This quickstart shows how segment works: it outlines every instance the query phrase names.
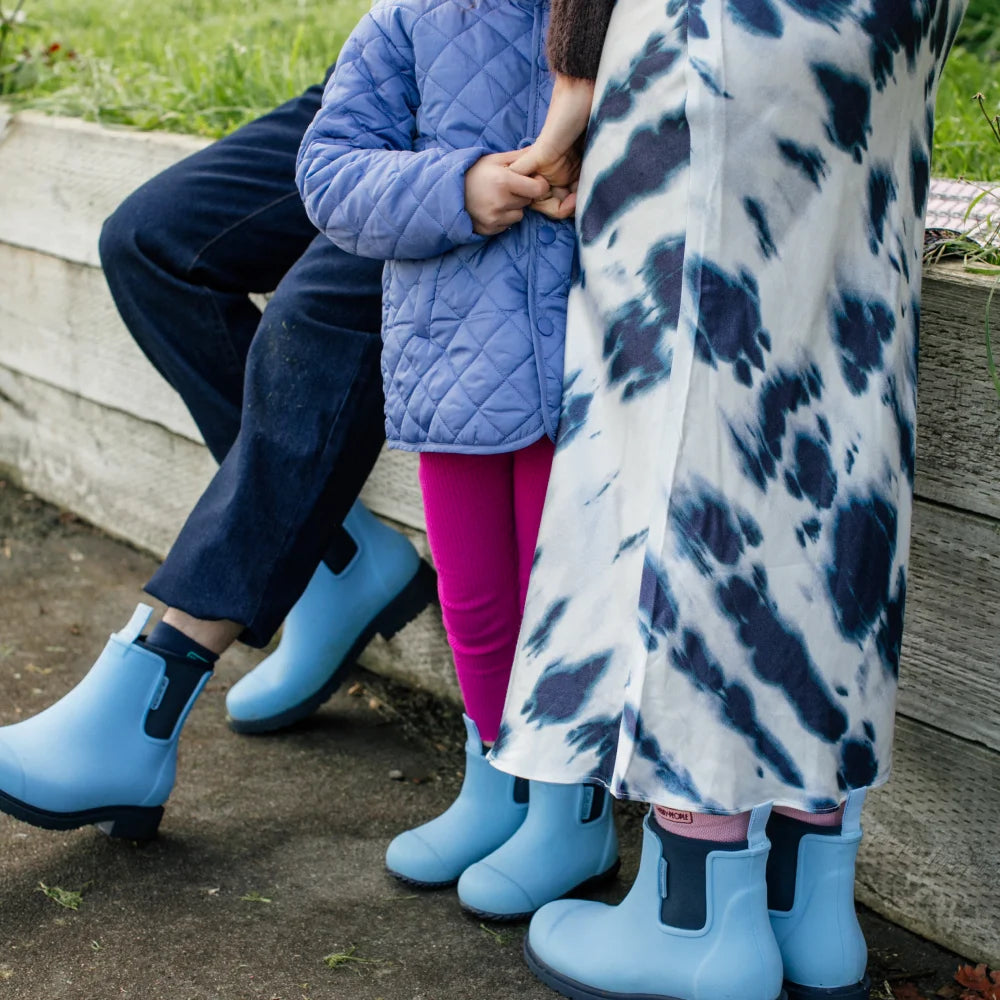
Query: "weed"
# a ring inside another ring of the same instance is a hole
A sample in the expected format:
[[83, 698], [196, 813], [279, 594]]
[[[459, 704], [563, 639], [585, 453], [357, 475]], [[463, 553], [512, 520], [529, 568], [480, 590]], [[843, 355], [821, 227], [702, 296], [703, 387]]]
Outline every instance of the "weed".
[[82, 902], [83, 889], [76, 891], [65, 890], [59, 887], [50, 887], [40, 881], [38, 891], [42, 892], [45, 896], [52, 900], [60, 906], [74, 911], [78, 910]]
[[268, 898], [255, 891], [251, 891], [240, 897], [241, 901], [269, 904], [273, 902], [272, 898]]
[[[962, 257], [966, 271], [973, 273], [995, 277], [1000, 284], [1000, 220], [992, 212], [988, 212], [985, 221], [974, 229], [975, 240], [963, 235], [934, 242], [925, 253], [925, 262], [935, 263], [946, 257]], [[993, 350], [992, 325], [991, 320], [993, 303], [997, 288], [996, 282], [987, 299], [984, 319], [986, 363], [996, 393], [1000, 398], [1000, 373]], [[987, 109], [985, 95], [978, 91], [973, 98], [986, 122], [991, 139], [1000, 147], [1000, 116], [991, 114]], [[1000, 196], [997, 189], [985, 184], [979, 184], [979, 192], [971, 201], [965, 215], [965, 223], [985, 199], [991, 199], [1000, 210]], [[1000, 156], [994, 154], [999, 162]]]
[[333, 953], [324, 957], [322, 961], [329, 969], [337, 969], [354, 963], [359, 964], [378, 964], [378, 960], [364, 958], [356, 954], [357, 948], [353, 946], [342, 952]]
[[490, 937], [499, 946], [503, 947], [517, 942], [520, 936], [516, 931], [507, 929], [495, 929], [491, 928], [485, 924], [480, 923], [479, 927], [481, 931]]

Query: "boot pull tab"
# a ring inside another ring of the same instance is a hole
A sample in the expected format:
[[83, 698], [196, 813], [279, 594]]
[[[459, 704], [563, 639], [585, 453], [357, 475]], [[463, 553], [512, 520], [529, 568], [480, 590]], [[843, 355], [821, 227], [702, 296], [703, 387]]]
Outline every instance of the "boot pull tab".
[[748, 845], [750, 849], [767, 845], [766, 827], [772, 806], [771, 802], [752, 809], [750, 817], [747, 838]]
[[141, 634], [153, 612], [153, 607], [139, 602], [126, 626], [118, 632], [114, 633], [115, 637], [127, 644], [133, 643]]
[[468, 715], [463, 715], [467, 738], [466, 747], [467, 752], [476, 756], [485, 756], [483, 744], [476, 724]]
[[845, 801], [841, 829], [842, 834], [852, 834], [861, 831], [860, 816], [868, 791], [867, 787], [849, 791]]

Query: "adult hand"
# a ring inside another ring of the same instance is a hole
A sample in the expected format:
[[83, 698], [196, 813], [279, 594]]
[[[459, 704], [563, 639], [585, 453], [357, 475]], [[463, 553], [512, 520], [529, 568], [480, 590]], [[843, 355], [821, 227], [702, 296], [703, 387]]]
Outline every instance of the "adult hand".
[[526, 207], [533, 202], [550, 197], [550, 185], [544, 178], [525, 176], [510, 169], [510, 164], [521, 155], [519, 150], [485, 155], [468, 170], [465, 176], [465, 207], [473, 222], [474, 231], [478, 234], [488, 236], [496, 235], [521, 221]]
[[554, 187], [571, 188], [578, 180], [580, 165], [580, 147], [590, 115], [594, 93], [594, 81], [557, 74], [552, 97], [544, 124], [534, 144], [522, 151], [521, 155], [511, 163], [511, 171], [528, 176], [535, 175], [542, 177]]

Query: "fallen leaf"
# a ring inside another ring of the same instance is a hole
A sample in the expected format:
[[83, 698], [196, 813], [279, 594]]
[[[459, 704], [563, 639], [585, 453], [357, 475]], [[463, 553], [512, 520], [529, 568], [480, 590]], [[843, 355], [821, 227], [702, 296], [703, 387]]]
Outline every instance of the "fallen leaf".
[[896, 983], [891, 986], [892, 995], [897, 1000], [925, 1000], [924, 994], [912, 982]]
[[1000, 971], [989, 972], [985, 964], [981, 963], [975, 966], [967, 965], [960, 966], [955, 975], [955, 980], [967, 989], [961, 995], [961, 1000], [1000, 1000]]

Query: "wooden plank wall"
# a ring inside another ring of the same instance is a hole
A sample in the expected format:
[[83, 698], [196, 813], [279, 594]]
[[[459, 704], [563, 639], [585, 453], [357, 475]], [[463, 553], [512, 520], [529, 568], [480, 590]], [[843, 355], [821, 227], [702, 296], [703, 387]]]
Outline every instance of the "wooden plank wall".
[[[984, 365], [983, 332], [991, 280], [940, 267], [926, 278], [921, 349], [918, 494], [894, 781], [871, 798], [859, 873], [859, 897], [874, 908], [967, 956], [1000, 965], [1000, 863], [994, 837], [1000, 810], [1000, 651], [996, 610], [1000, 586], [1000, 407]], [[115, 312], [97, 266], [96, 244], [101, 222], [130, 189], [201, 143], [181, 137], [120, 132], [28, 113], [0, 124], [0, 460], [40, 495], [72, 509], [108, 531], [162, 556], [214, 467], [187, 413], [133, 345]], [[427, 612], [390, 643], [373, 642], [364, 660], [372, 669], [454, 699], [458, 695], [442, 630], [434, 614]], [[427, 551], [413, 456], [394, 453], [382, 457], [363, 494], [371, 509], [405, 527], [423, 551]], [[173, 489], [160, 488], [166, 473]]]

